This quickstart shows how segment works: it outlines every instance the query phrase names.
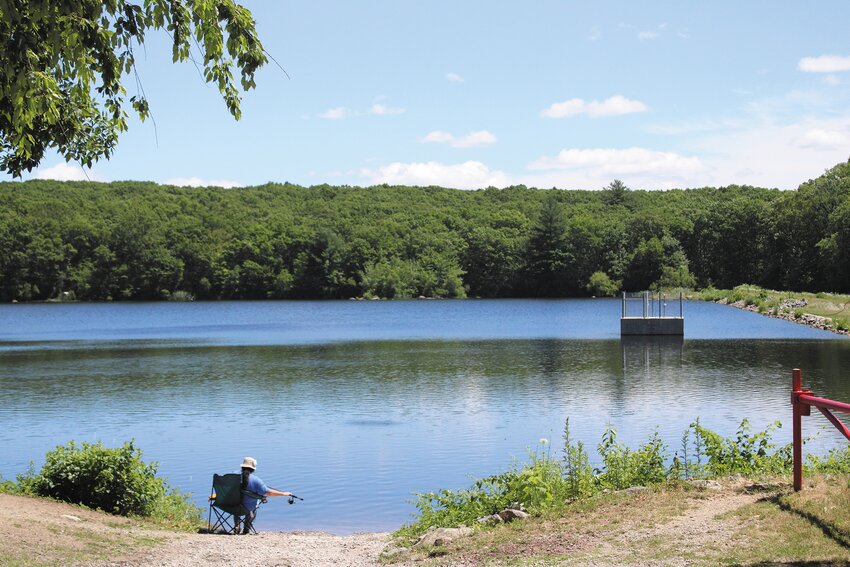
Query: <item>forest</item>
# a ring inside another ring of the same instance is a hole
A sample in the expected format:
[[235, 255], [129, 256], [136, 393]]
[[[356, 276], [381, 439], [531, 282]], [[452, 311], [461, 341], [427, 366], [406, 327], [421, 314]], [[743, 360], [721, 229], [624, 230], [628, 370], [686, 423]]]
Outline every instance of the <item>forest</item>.
[[632, 190], [616, 179], [603, 190], [536, 189], [518, 186], [467, 191], [435, 187], [379, 186], [367, 187], [278, 184], [233, 189], [178, 187], [131, 181], [105, 183], [38, 180], [0, 183], [0, 301], [84, 300], [293, 299], [352, 298], [574, 297], [663, 288], [730, 288], [743, 283], [784, 290], [850, 292], [850, 164], [841, 163], [791, 192], [737, 185], [661, 191]]

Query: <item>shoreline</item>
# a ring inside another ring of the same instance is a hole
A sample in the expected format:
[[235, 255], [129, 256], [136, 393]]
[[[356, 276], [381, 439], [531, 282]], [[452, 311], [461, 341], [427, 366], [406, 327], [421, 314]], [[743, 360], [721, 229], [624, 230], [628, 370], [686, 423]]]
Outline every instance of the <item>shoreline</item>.
[[761, 311], [757, 305], [753, 304], [748, 304], [743, 300], [738, 300], [730, 303], [726, 297], [718, 300], [713, 301], [713, 303], [736, 308], [742, 310], [751, 312], [771, 318], [779, 319], [816, 329], [831, 332], [835, 334], [846, 336], [850, 336], [850, 331], [843, 329], [838, 329], [831, 325], [832, 318], [808, 313], [804, 313], [798, 318], [793, 311], [776, 310]]
[[142, 519], [112, 515], [85, 507], [45, 498], [0, 493], [0, 565], [26, 565], [41, 566], [56, 565], [129, 566], [139, 567], [200, 565], [216, 567], [245, 564], [263, 566], [316, 567], [330, 565], [353, 567], [379, 564], [381, 556], [391, 545], [391, 534], [387, 532], [359, 532], [344, 536], [314, 531], [276, 532], [272, 531], [246, 536], [179, 531]]
[[[166, 567], [252, 565], [259, 567], [325, 567], [449, 565], [594, 565], [598, 567], [735, 563], [749, 565], [786, 564], [847, 564], [850, 559], [846, 538], [834, 535], [847, 533], [847, 518], [835, 504], [848, 498], [847, 476], [807, 476], [805, 490], [794, 493], [787, 476], [772, 477], [734, 475], [722, 478], [610, 492], [570, 503], [558, 516], [540, 515], [509, 525], [498, 525], [449, 541], [422, 547], [397, 547], [388, 533], [358, 533], [342, 537], [320, 532], [263, 532], [250, 536], [215, 535], [174, 531], [139, 519], [127, 518], [47, 499], [0, 494], [0, 566], [88, 565], [94, 567]], [[836, 531], [825, 532], [824, 524]]]

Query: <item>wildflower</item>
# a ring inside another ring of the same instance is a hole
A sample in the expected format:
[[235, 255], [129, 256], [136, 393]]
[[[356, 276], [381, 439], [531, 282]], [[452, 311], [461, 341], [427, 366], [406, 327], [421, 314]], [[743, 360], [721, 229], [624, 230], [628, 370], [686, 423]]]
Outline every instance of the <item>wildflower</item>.
[[541, 438], [539, 441], [540, 444], [542, 445], [546, 445], [549, 443], [548, 439], [544, 438]]

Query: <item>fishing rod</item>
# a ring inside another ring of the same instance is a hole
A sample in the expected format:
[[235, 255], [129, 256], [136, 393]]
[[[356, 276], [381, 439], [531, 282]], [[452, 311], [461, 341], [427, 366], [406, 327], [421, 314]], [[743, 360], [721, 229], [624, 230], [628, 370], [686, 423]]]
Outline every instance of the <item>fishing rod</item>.
[[[294, 504], [295, 499], [302, 501], [304, 501], [304, 498], [298, 496], [291, 493], [290, 493], [288, 497], [288, 504], [291, 504], [290, 505]], [[272, 487], [268, 487], [274, 490], [276, 490], [280, 492], [285, 492], [278, 489]]]

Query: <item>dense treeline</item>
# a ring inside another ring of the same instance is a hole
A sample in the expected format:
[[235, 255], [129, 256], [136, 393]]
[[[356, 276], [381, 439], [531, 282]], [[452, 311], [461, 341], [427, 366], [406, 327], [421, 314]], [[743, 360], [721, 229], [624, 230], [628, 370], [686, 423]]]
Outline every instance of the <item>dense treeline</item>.
[[840, 164], [797, 190], [784, 192], [743, 186], [664, 191], [632, 191], [616, 180], [603, 191], [536, 190], [521, 186], [473, 191], [387, 186], [365, 188], [276, 184], [237, 189], [172, 187], [143, 182], [94, 183], [42, 181], [0, 184], [0, 301], [62, 299], [95, 300], [195, 298], [256, 298], [441, 297], [572, 296], [661, 287], [732, 287], [742, 283], [804, 291], [850, 292], [850, 164]]

